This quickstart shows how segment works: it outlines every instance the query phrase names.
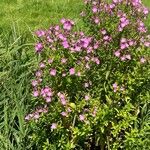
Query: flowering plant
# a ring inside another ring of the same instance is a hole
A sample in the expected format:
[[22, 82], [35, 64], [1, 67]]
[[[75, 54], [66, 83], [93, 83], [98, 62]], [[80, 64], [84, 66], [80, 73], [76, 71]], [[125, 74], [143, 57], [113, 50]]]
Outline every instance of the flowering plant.
[[139, 1], [124, 0], [115, 0], [110, 4], [96, 0], [93, 1], [85, 0], [86, 7], [82, 15], [89, 30], [89, 36], [85, 35], [82, 31], [75, 31], [74, 27], [75, 23], [71, 20], [67, 19], [62, 19], [60, 25], [53, 26], [46, 30], [38, 30], [36, 33], [38, 41], [35, 45], [35, 50], [39, 60], [39, 66], [32, 81], [33, 97], [33, 101], [36, 107], [35, 110], [28, 114], [25, 118], [30, 124], [33, 130], [31, 138], [35, 145], [34, 146], [39, 148], [50, 149], [111, 149], [125, 148], [124, 140], [132, 128], [139, 114], [140, 105], [144, 104], [146, 100], [142, 99], [140, 94], [146, 92], [142, 87], [148, 78], [148, 69], [149, 60], [146, 48], [150, 47], [150, 37], [147, 33], [147, 30], [143, 22], [143, 18], [146, 18], [148, 11]]

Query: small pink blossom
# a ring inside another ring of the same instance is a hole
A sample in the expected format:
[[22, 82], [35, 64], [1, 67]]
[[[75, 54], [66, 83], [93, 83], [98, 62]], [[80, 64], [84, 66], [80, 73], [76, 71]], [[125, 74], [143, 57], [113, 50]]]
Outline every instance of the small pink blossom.
[[38, 43], [35, 45], [35, 49], [37, 53], [40, 53], [43, 49], [44, 47], [42, 43]]
[[87, 102], [90, 98], [90, 96], [89, 95], [85, 95], [85, 99]]
[[48, 61], [49, 64], [53, 63], [53, 59], [49, 58]]
[[39, 119], [40, 116], [39, 113], [35, 113], [33, 117], [35, 119]]
[[33, 88], [34, 87], [38, 85], [38, 84], [37, 80], [33, 80], [32, 83]]
[[66, 58], [62, 58], [61, 61], [62, 64], [64, 64], [68, 61], [67, 60]]
[[67, 115], [67, 112], [61, 112], [61, 115], [67, 117], [68, 113]]
[[115, 51], [114, 54], [116, 57], [120, 57], [120, 51]]
[[84, 83], [84, 87], [87, 88], [89, 87], [89, 83], [85, 82], [87, 83]]
[[51, 102], [52, 101], [51, 97], [46, 97], [45, 99], [47, 103]]
[[37, 91], [33, 91], [33, 95], [34, 97], [38, 97], [39, 96], [39, 92]]
[[128, 54], [124, 57], [126, 57], [126, 59], [131, 60], [131, 56], [132, 55]]
[[85, 116], [86, 115], [83, 114], [79, 115], [79, 119], [80, 121], [84, 121], [85, 120]]
[[69, 71], [70, 75], [74, 75], [75, 73], [75, 68], [73, 68], [69, 69]]
[[52, 129], [56, 129], [57, 128], [57, 124], [56, 123], [52, 123], [51, 128]]
[[56, 76], [56, 69], [51, 69], [50, 72], [51, 77], [52, 76]]
[[45, 68], [45, 63], [41, 62], [39, 65], [40, 68]]
[[140, 61], [142, 64], [146, 62], [146, 59], [142, 57], [140, 60]]
[[92, 9], [93, 13], [96, 13], [98, 10], [96, 6], [95, 5]]
[[81, 72], [77, 72], [77, 76], [81, 76]]

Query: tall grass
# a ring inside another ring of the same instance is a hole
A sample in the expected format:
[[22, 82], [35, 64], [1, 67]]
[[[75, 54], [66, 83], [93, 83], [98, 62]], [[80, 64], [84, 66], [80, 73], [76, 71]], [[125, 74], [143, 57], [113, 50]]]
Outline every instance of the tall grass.
[[0, 149], [8, 150], [11, 149], [17, 150], [25, 149], [25, 143], [24, 139], [28, 131], [28, 130], [25, 125], [24, 116], [28, 107], [29, 107], [30, 95], [30, 79], [32, 74], [31, 71], [35, 64], [34, 59], [35, 61], [32, 48], [32, 44], [33, 43], [29, 44], [26, 43], [27, 37], [20, 33], [18, 29], [16, 29], [14, 25], [12, 31], [4, 34], [1, 34], [0, 41], [0, 92], [1, 90], [0, 97]]

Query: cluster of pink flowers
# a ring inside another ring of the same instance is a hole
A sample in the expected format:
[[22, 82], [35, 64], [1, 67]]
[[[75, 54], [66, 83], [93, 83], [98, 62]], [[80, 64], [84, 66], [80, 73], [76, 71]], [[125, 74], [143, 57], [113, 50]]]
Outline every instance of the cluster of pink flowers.
[[147, 31], [147, 30], [144, 24], [141, 20], [139, 20], [137, 21], [138, 25], [137, 23], [138, 29], [138, 31], [142, 33], [146, 33]]
[[102, 29], [101, 32], [103, 36], [103, 38], [102, 36], [104, 44], [108, 44], [112, 41], [112, 37], [109, 35], [108, 34], [106, 30], [104, 29]]
[[128, 20], [126, 15], [127, 14], [125, 14], [120, 11], [118, 11], [118, 16], [120, 21], [118, 27], [118, 31], [123, 31], [124, 28], [129, 25], [129, 18]]
[[129, 49], [129, 48], [137, 45], [137, 42], [136, 41], [131, 39], [121, 38], [120, 43], [119, 51], [118, 49], [116, 52], [115, 50], [114, 55], [119, 58], [123, 61], [127, 60], [131, 60], [131, 56], [128, 51], [124, 51], [128, 49]]
[[51, 88], [47, 86], [41, 89], [41, 95], [45, 100], [47, 103], [48, 103], [52, 101], [53, 92]]
[[25, 120], [27, 121], [32, 120], [38, 120], [40, 118], [40, 114], [43, 113], [47, 113], [48, 112], [48, 108], [46, 104], [44, 107], [38, 107], [34, 112], [29, 114], [25, 116]]
[[72, 20], [63, 18], [62, 20], [61, 18], [61, 22], [63, 25], [63, 29], [70, 31], [75, 24], [73, 20], [72, 22]]

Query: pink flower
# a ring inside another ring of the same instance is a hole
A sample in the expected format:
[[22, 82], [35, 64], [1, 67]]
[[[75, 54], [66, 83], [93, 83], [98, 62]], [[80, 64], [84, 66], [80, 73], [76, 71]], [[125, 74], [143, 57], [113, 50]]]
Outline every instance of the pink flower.
[[80, 121], [84, 121], [85, 119], [85, 117], [82, 113], [80, 116], [79, 114], [79, 119]]
[[87, 83], [84, 83], [84, 87], [86, 88], [89, 87], [89, 83], [85, 82]]
[[40, 116], [39, 113], [35, 113], [33, 117], [35, 119], [39, 119]]
[[85, 99], [87, 102], [90, 98], [89, 95], [85, 95]]
[[144, 42], [144, 46], [149, 47], [150, 47], [150, 42]]
[[104, 35], [107, 33], [105, 29], [101, 30], [101, 33]]
[[56, 76], [56, 69], [51, 69], [50, 72], [51, 77], [52, 76]]
[[142, 64], [146, 62], [146, 59], [142, 57], [140, 60], [140, 61]]
[[45, 99], [47, 103], [51, 102], [52, 101], [51, 97], [46, 97]]
[[124, 57], [123, 55], [121, 58], [121, 61], [125, 61], [126, 59], [125, 55]]
[[69, 48], [69, 43], [67, 41], [63, 41], [62, 44], [65, 49], [68, 48]]
[[37, 77], [41, 77], [43, 73], [41, 72], [43, 71], [39, 70], [38, 71], [37, 70], [35, 74], [36, 76]]
[[48, 61], [48, 62], [50, 65], [53, 61], [53, 59], [49, 58]]
[[94, 21], [97, 25], [100, 21], [99, 18], [95, 18]]
[[67, 112], [61, 112], [61, 115], [67, 117], [68, 113], [67, 115]]
[[52, 123], [51, 128], [52, 129], [56, 129], [57, 128], [57, 124], [56, 123]]
[[45, 63], [41, 62], [39, 65], [40, 68], [45, 68]]
[[76, 69], [72, 68], [70, 70], [69, 68], [70, 75], [74, 75], [75, 74], [75, 70]]
[[131, 55], [129, 54], [125, 56], [128, 60], [131, 60]]
[[95, 5], [92, 9], [93, 13], [96, 13], [98, 10], [96, 6]]
[[118, 86], [116, 82], [115, 84], [114, 82], [113, 87], [114, 92], [116, 92], [118, 88]]
[[120, 51], [115, 51], [114, 54], [116, 57], [120, 57]]
[[81, 72], [77, 72], [77, 76], [81, 76]]
[[61, 61], [62, 64], [64, 64], [68, 61], [67, 60], [66, 58], [62, 58]]
[[42, 43], [38, 43], [35, 45], [35, 49], [37, 53], [40, 53], [44, 47]]
[[34, 87], [38, 85], [38, 82], [35, 80], [32, 81], [32, 86]]
[[62, 73], [62, 77], [65, 77], [66, 75], [66, 73]]
[[38, 97], [39, 96], [39, 92], [36, 90], [37, 91], [33, 91], [33, 95], [34, 97]]
[[28, 114], [26, 117], [25, 115], [25, 120], [29, 121], [31, 118]]
[[41, 37], [45, 35], [45, 31], [41, 30], [39, 30], [34, 33], [39, 37]]
[[143, 12], [146, 16], [149, 12], [147, 8], [144, 8]]
[[121, 44], [120, 47], [122, 50], [126, 49], [126, 44]]

